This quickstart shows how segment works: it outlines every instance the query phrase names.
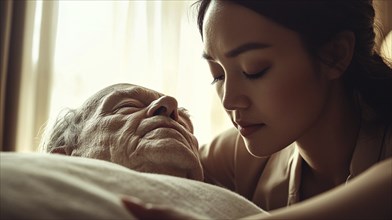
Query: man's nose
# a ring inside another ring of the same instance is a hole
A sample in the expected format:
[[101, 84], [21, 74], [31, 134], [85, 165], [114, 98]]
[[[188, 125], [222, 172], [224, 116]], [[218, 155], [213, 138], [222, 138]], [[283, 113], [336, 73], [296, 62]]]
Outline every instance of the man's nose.
[[177, 121], [178, 119], [178, 105], [177, 101], [174, 97], [168, 96], [163, 96], [158, 99], [154, 101], [151, 103], [147, 112], [148, 116], [150, 117], [158, 115], [166, 116], [172, 118], [172, 119]]

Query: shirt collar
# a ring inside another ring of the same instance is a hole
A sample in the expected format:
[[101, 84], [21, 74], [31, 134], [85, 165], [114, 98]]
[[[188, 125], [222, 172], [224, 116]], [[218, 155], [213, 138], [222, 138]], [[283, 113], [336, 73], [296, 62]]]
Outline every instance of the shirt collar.
[[383, 144], [383, 139], [385, 128], [382, 126], [375, 124], [368, 123], [364, 121], [361, 126], [358, 137], [356, 146], [353, 153], [350, 166], [350, 175], [348, 179], [349, 180], [354, 177], [358, 175], [379, 161], [382, 150]]
[[291, 205], [300, 201], [299, 188], [300, 188], [301, 180], [301, 179], [302, 157], [300, 156], [298, 148], [296, 144], [294, 142], [294, 150], [289, 162], [290, 169], [289, 180], [288, 198], [287, 205]]

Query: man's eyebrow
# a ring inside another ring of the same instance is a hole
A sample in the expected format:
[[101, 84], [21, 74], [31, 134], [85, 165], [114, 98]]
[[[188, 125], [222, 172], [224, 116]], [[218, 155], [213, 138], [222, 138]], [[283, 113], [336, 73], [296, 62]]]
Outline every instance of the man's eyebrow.
[[116, 96], [120, 98], [130, 98], [137, 99], [144, 103], [148, 103], [155, 99], [159, 97], [159, 94], [145, 89], [140, 87], [135, 87], [135, 88], [123, 90], [120, 90], [116, 91], [117, 95]]
[[[268, 44], [256, 42], [249, 42], [244, 44], [243, 44], [231, 50], [226, 53], [225, 54], [226, 57], [231, 58], [235, 57], [241, 54], [242, 53], [252, 50], [260, 49], [264, 49], [270, 47], [270, 45]], [[210, 61], [214, 60], [212, 57], [205, 52], [203, 52], [202, 55], [203, 58]]]
[[137, 100], [146, 105], [147, 105], [152, 101], [158, 97], [159, 97], [159, 94], [153, 92], [147, 91], [140, 87], [134, 87], [136, 88], [127, 89], [123, 89], [115, 90], [108, 94], [102, 98], [102, 107], [105, 111], [109, 111], [121, 102], [124, 98], [128, 98]]
[[189, 118], [190, 118], [189, 110], [183, 107], [179, 107], [178, 110], [183, 113], [183, 114]]

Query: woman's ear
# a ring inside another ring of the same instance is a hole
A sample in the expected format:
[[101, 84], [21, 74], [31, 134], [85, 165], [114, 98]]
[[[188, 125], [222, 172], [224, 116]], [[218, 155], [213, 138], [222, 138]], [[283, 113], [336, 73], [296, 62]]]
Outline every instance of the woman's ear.
[[328, 65], [329, 69], [326, 76], [330, 79], [335, 79], [340, 78], [345, 71], [346, 71], [352, 60], [355, 44], [355, 34], [351, 31], [343, 31], [339, 33], [323, 47], [320, 54], [323, 62]]
[[56, 147], [51, 149], [50, 152], [50, 153], [55, 154], [71, 155], [73, 151], [73, 149], [71, 147], [67, 146], [59, 146], [61, 147]]

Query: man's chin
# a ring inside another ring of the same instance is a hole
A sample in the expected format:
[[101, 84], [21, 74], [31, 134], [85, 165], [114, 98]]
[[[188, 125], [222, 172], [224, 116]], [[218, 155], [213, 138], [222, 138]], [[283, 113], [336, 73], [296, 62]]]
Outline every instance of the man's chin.
[[156, 136], [150, 136], [150, 138], [154, 137], [154, 139], [141, 139], [136, 148], [136, 150], [131, 153], [128, 159], [130, 168], [140, 171], [147, 170], [154, 173], [159, 173], [182, 177], [185, 178], [200, 180], [203, 178], [203, 174], [200, 161], [198, 155], [183, 137], [181, 141], [173, 137], [157, 138], [155, 139]]

